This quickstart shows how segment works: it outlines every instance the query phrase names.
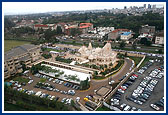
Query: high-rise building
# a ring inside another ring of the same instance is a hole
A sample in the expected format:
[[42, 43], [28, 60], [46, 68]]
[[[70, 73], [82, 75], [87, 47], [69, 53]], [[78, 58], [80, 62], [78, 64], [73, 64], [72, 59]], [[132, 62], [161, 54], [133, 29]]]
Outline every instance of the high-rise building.
[[151, 5], [149, 3], [148, 5], [148, 9], [151, 9]]
[[144, 4], [144, 8], [146, 8], [146, 4]]
[[153, 5], [152, 8], [155, 9], [156, 9], [156, 5]]

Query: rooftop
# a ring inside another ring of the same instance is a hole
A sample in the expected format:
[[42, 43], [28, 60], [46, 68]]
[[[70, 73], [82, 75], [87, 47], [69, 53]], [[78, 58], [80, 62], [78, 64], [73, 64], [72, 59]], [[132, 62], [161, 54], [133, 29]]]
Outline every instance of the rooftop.
[[36, 24], [35, 27], [48, 27], [48, 25], [38, 24]]
[[80, 23], [79, 29], [80, 28], [87, 28], [93, 25], [92, 23]]
[[125, 32], [121, 35], [127, 35], [131, 34], [131, 32]]
[[38, 46], [31, 44], [25, 44], [20, 46], [15, 47], [12, 49], [6, 52], [5, 51], [4, 58], [6, 60], [7, 60], [11, 58], [12, 57], [18, 56], [23, 54], [27, 52], [29, 52], [27, 51]]
[[115, 32], [122, 31], [129, 32], [129, 30], [127, 29], [114, 29], [116, 30], [112, 31], [112, 33], [117, 33]]

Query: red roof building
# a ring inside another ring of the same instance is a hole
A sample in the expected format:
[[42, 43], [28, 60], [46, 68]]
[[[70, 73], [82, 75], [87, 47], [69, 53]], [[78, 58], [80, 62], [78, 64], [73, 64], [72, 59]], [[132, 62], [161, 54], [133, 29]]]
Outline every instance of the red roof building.
[[42, 29], [49, 29], [49, 26], [48, 25], [40, 24], [35, 24], [34, 27], [35, 30]]
[[86, 31], [93, 29], [93, 24], [91, 23], [80, 23], [79, 27], [80, 31], [84, 34], [88, 32]]

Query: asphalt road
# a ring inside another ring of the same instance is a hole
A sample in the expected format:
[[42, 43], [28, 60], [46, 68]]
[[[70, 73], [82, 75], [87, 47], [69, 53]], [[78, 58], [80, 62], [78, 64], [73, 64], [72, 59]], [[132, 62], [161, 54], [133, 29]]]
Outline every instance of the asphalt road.
[[[141, 47], [140, 50], [145, 51], [155, 51], [157, 49], [162, 49], [164, 48], [154, 47], [156, 48], [152, 47], [147, 47], [140, 45], [136, 45], [139, 47]], [[79, 39], [75, 39], [75, 43], [78, 43], [83, 44], [84, 42], [88, 44], [91, 40], [85, 39], [81, 40], [79, 37]], [[72, 43], [73, 39], [68, 39], [66, 40], [59, 40], [61, 41], [69, 43], [69, 42]], [[104, 46], [104, 43], [103, 42], [95, 41], [93, 42], [100, 45], [100, 46]], [[132, 45], [131, 44], [127, 44], [125, 47], [125, 48], [132, 49]], [[119, 45], [119, 43], [112, 43], [112, 46], [115, 47], [115, 46], [118, 47]]]

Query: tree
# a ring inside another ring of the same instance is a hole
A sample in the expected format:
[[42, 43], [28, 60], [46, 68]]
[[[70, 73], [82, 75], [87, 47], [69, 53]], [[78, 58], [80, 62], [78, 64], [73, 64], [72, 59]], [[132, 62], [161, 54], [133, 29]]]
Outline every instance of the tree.
[[9, 18], [4, 18], [4, 27], [8, 29], [8, 30], [15, 26], [15, 22], [14, 24]]
[[57, 26], [56, 32], [58, 35], [63, 33], [62, 32], [61, 26]]
[[98, 74], [98, 72], [96, 71], [94, 71], [94, 76], [97, 76]]
[[109, 66], [113, 66], [113, 63], [110, 63]]
[[125, 41], [122, 41], [119, 46], [120, 48], [124, 48], [126, 44]]
[[22, 66], [23, 71], [27, 70], [25, 63], [22, 61], [20, 63]]
[[81, 34], [81, 33], [78, 28], [71, 28], [70, 31], [70, 35], [75, 36]]
[[163, 52], [162, 49], [159, 49], [158, 52], [160, 54], [164, 53]]
[[140, 39], [140, 43], [147, 46], [149, 46], [153, 43], [147, 38], [145, 37]]
[[107, 68], [107, 65], [105, 63], [104, 67]]
[[52, 57], [51, 54], [42, 54], [42, 56], [46, 59], [48, 59]]
[[80, 82], [80, 89], [84, 90], [89, 88], [90, 86], [89, 78], [87, 76], [87, 79], [83, 81]]
[[127, 52], [125, 52], [124, 56], [126, 57], [127, 56]]
[[35, 65], [33, 65], [31, 69], [31, 73], [34, 74], [38, 73], [39, 70], [42, 70], [43, 67], [39, 64]]
[[135, 51], [136, 47], [137, 49], [136, 45], [135, 41], [134, 43], [133, 41], [132, 47]]
[[44, 37], [47, 42], [52, 42], [54, 38], [53, 38], [55, 34], [56, 36], [56, 32], [51, 30], [52, 29], [49, 29], [44, 32]]

